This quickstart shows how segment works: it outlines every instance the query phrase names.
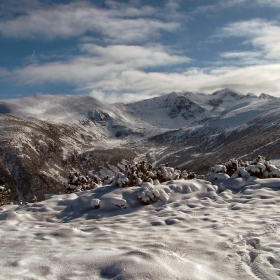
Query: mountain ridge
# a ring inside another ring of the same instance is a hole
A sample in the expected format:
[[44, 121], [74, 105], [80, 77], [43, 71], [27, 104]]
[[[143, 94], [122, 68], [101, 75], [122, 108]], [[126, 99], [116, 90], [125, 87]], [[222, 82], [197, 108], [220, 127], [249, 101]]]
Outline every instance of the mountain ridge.
[[[44, 193], [63, 191], [63, 182], [67, 180], [69, 170], [76, 170], [91, 174], [114, 173], [123, 166], [125, 160], [147, 160], [155, 165], [169, 161], [172, 165], [198, 172], [205, 172], [210, 165], [209, 161], [221, 161], [233, 157], [239, 157], [249, 154], [260, 153], [268, 157], [280, 157], [280, 150], [276, 147], [280, 137], [279, 129], [280, 123], [279, 98], [272, 98], [265, 94], [257, 98], [253, 95], [244, 95], [226, 88], [209, 95], [201, 93], [173, 93], [128, 104], [110, 104], [89, 96], [57, 95], [39, 95], [18, 99], [0, 101], [0, 182], [12, 185], [13, 197], [30, 197], [34, 195], [43, 198]], [[102, 155], [101, 151], [110, 150], [112, 157], [108, 160]]]

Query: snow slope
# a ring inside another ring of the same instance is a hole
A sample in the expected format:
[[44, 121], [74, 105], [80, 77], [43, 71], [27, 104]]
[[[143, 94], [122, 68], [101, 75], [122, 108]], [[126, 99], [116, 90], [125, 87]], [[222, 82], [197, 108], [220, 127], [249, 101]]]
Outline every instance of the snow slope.
[[[280, 201], [280, 179], [255, 179], [248, 185], [235, 191], [227, 188], [219, 194], [215, 185], [203, 180], [184, 180], [172, 181], [156, 186], [162, 200], [150, 205], [140, 205], [137, 197], [140, 187], [121, 189], [105, 186], [90, 191], [63, 195], [49, 195], [46, 201], [22, 206], [7, 205], [2, 207], [0, 213], [0, 236], [1, 240], [0, 253], [1, 264], [0, 271], [1, 279], [158, 279], [202, 279], [264, 279], [275, 280], [280, 278], [280, 218], [278, 205]], [[101, 201], [98, 209], [91, 206], [92, 199]]]
[[273, 110], [279, 106], [280, 99], [274, 98], [263, 98], [263, 94], [258, 98], [253, 95], [244, 95], [235, 91], [226, 88], [209, 95], [198, 93], [172, 93], [162, 96], [125, 105], [138, 117], [156, 126], [168, 128], [172, 129], [191, 126], [195, 127], [199, 124], [203, 123], [204, 125], [216, 127], [220, 126], [222, 131], [226, 125], [222, 122], [226, 122], [227, 127], [236, 128], [245, 123], [250, 121], [266, 112]]

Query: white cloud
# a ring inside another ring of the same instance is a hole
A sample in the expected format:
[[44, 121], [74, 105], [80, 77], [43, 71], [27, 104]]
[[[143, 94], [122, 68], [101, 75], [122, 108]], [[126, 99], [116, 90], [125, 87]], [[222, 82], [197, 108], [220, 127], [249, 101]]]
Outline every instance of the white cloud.
[[0, 67], [0, 77], [4, 77], [9, 76], [10, 73], [9, 72], [7, 69]]
[[237, 67], [205, 69], [194, 68], [182, 73], [171, 73], [149, 72], [139, 69], [134, 69], [124, 63], [114, 63], [106, 65], [102, 64], [94, 64], [94, 61], [85, 57], [75, 58], [70, 63], [50, 63], [42, 66], [34, 65], [13, 71], [10, 75], [13, 75], [13, 79], [25, 84], [27, 83], [46, 82], [66, 82], [74, 84], [77, 88], [77, 92], [81, 93], [85, 92], [99, 99], [103, 99], [107, 102], [129, 102], [146, 98], [174, 91], [182, 91], [186, 90], [210, 93], [220, 88], [229, 87], [244, 93], [251, 92], [258, 94], [264, 92], [278, 96], [280, 96], [280, 77], [278, 73], [280, 72], [280, 64], [271, 64], [267, 65], [251, 66], [240, 68]]
[[1, 80], [0, 81], [6, 79], [4, 78], [9, 78], [10, 74], [10, 73], [6, 68], [0, 67], [0, 78]]
[[199, 5], [193, 10], [191, 14], [193, 15], [198, 14], [206, 14], [210, 12], [215, 13], [219, 12], [224, 9], [228, 9], [235, 8], [240, 9], [240, 8], [244, 9], [247, 8], [249, 9], [257, 7], [260, 8], [265, 7], [280, 8], [280, 0], [254, 0], [256, 1], [248, 0], [218, 0], [215, 2], [210, 4], [204, 5]]
[[280, 7], [280, 0], [258, 0], [256, 1], [257, 3], [258, 4], [262, 6], [278, 7]]
[[[161, 35], [161, 31], [175, 32], [180, 28], [180, 15], [178, 11], [180, 0], [172, 1], [166, 1], [164, 6], [143, 6], [140, 1], [135, 0], [128, 3], [108, 0], [104, 2], [108, 8], [99, 8], [89, 2], [81, 1], [73, 1], [68, 4], [37, 6], [22, 13], [18, 16], [0, 21], [0, 33], [7, 37], [48, 40], [65, 38], [78, 37], [80, 43], [78, 47], [81, 53], [64, 60], [55, 53], [51, 53], [52, 57], [47, 54], [39, 54], [35, 57], [29, 58], [27, 66], [14, 69], [2, 76], [3, 79], [15, 82], [19, 85], [28, 85], [65, 82], [74, 85], [80, 91], [90, 92], [104, 97], [107, 93], [117, 101], [119, 93], [126, 98], [135, 98], [135, 93], [139, 92], [139, 86], [143, 85], [146, 89], [153, 86], [145, 86], [146, 80], [141, 78], [150, 74], [145, 72], [160, 68], [180, 65], [188, 63], [191, 59], [183, 55], [178, 55], [156, 43]], [[48, 58], [57, 60], [53, 62], [45, 62]]]
[[[52, 53], [54, 62], [45, 62], [50, 56], [39, 55], [28, 61], [29, 65], [11, 70], [0, 68], [0, 75], [2, 80], [11, 81], [20, 85], [29, 85], [49, 83], [65, 83], [72, 84], [78, 93], [87, 93], [109, 102], [129, 102], [174, 91], [201, 91], [209, 93], [224, 87], [229, 87], [244, 93], [249, 92], [259, 93], [264, 92], [280, 96], [280, 79], [278, 74], [280, 70], [280, 41], [279, 36], [280, 28], [277, 22], [258, 19], [231, 23], [220, 29], [216, 37], [224, 39], [231, 37], [239, 37], [244, 38], [241, 50], [220, 53], [221, 60], [210, 64], [210, 68], [186, 68], [191, 59], [184, 54], [170, 50], [157, 43], [162, 31], [176, 32], [179, 27], [183, 14], [178, 11], [180, 1], [168, 1], [164, 7], [160, 8], [148, 6], [141, 6], [139, 1], [134, 0], [127, 3], [107, 0], [108, 8], [98, 8], [88, 2], [76, 1], [69, 4], [49, 6], [39, 6], [17, 17], [0, 21], [0, 33], [8, 37], [15, 37], [43, 39], [68, 38], [77, 36], [80, 43], [77, 48], [81, 53], [65, 61], [56, 53]], [[233, 0], [229, 1], [219, 1], [212, 5], [198, 7], [196, 13], [214, 11], [217, 6], [221, 9], [246, 4], [248, 0]], [[170, 67], [188, 69], [182, 73], [178, 73]], [[268, 0], [269, 4], [275, 6], [279, 1]], [[259, 5], [264, 5], [264, 1], [257, 0]], [[90, 31], [98, 35], [95, 37], [90, 35]]]
[[225, 1], [221, 0], [220, 3], [219, 3], [222, 8], [228, 8], [237, 7], [241, 5], [243, 5], [249, 2], [249, 4], [251, 0], [231, 0]]
[[219, 54], [221, 59], [216, 61], [215, 63], [212, 63], [212, 65], [228, 65], [237, 66], [256, 65], [260, 65], [267, 64], [268, 61], [264, 57], [263, 53], [260, 51], [233, 51], [229, 52], [225, 52]]
[[240, 5], [242, 5], [246, 7], [254, 6], [267, 7], [280, 7], [280, 0], [254, 0], [256, 1], [249, 0], [226, 0], [228, 1], [221, 0], [219, 4], [220, 4], [221, 7], [227, 8], [236, 7], [240, 7]]
[[[88, 85], [87, 91], [92, 90], [92, 95], [99, 98], [99, 94], [95, 95], [97, 89], [108, 94], [102, 97], [108, 102], [115, 102], [120, 101], [125, 102], [138, 100], [165, 93], [188, 90], [198, 92], [212, 93], [216, 90], [226, 87], [232, 88], [243, 93], [252, 92], [259, 94], [263, 91], [280, 97], [280, 78], [278, 74], [280, 70], [280, 64], [275, 65], [268, 65], [239, 68], [223, 68], [211, 70], [193, 69], [184, 73], [148, 73], [141, 71], [126, 71], [109, 83], [103, 80]], [[124, 92], [120, 95], [117, 95], [116, 92]]]
[[259, 52], [247, 51], [232, 51], [234, 52], [229, 52], [221, 53], [220, 56], [226, 58], [231, 59], [242, 58], [240, 59], [252, 58], [259, 57], [260, 55], [260, 53]]
[[94, 44], [84, 44], [80, 46], [81, 50], [90, 54], [94, 56], [94, 61], [100, 65], [109, 64], [125, 65], [125, 67], [132, 69], [141, 69], [145, 68], [179, 64], [186, 63], [191, 61], [191, 59], [185, 56], [170, 55], [164, 50], [162, 46], [158, 45], [150, 46], [141, 46], [133, 45], [135, 46], [119, 45], [111, 45], [106, 47], [102, 47]]
[[152, 84], [148, 85], [147, 77], [153, 76], [157, 77], [161, 76], [160, 72], [151, 74], [144, 71], [150, 71], [155, 68], [181, 65], [190, 62], [189, 57], [170, 54], [159, 45], [144, 46], [111, 45], [106, 47], [102, 47], [94, 44], [83, 44], [79, 47], [84, 54], [74, 57], [67, 61], [59, 61], [40, 64], [31, 64], [25, 67], [16, 69], [10, 72], [6, 79], [12, 80], [20, 85], [24, 84], [34, 85], [32, 84], [55, 83], [65, 82], [76, 86], [78, 91], [89, 92], [107, 92], [111, 94], [133, 94], [141, 91], [139, 87], [143, 86], [146, 92], [145, 94], [149, 94], [148, 89], [149, 87], [152, 95], [154, 90]]
[[1, 0], [0, 3], [0, 17], [2, 20], [6, 20], [11, 18], [16, 14], [26, 14], [28, 10], [29, 11], [34, 10], [40, 8], [41, 8], [45, 5], [41, 2], [43, 1], [39, 2], [38, 0]]
[[245, 6], [244, 5], [248, 0], [219, 0], [215, 2], [210, 4], [204, 5], [199, 5], [192, 11], [192, 15], [201, 14], [209, 14], [209, 12], [213, 12], [216, 13], [223, 9], [227, 9], [240, 6], [241, 5]]
[[218, 31], [216, 36], [221, 38], [232, 37], [244, 37], [245, 39], [243, 43], [253, 46], [254, 50], [259, 52], [263, 57], [269, 60], [273, 59], [278, 61], [280, 58], [280, 27], [277, 22], [273, 21], [268, 21], [261, 19], [254, 19], [247, 21], [242, 21], [231, 23], [224, 27]]
[[253, 92], [257, 94], [264, 92], [280, 97], [280, 78], [277, 74], [280, 69], [280, 64], [266, 64], [268, 65], [249, 66], [247, 67], [231, 69], [221, 68], [221, 71], [212, 70], [204, 77], [206, 82], [206, 83], [199, 88], [203, 91], [206, 91], [210, 93], [213, 90], [226, 87], [232, 88], [238, 91], [245, 93], [249, 92]]
[[161, 30], [170, 31], [176, 30], [181, 25], [177, 22], [170, 22], [165, 19], [155, 19], [159, 10], [155, 8], [147, 6], [142, 6], [138, 8], [127, 4], [117, 4], [117, 2], [110, 1], [112, 9], [98, 8], [86, 2], [75, 2], [65, 5], [56, 5], [41, 9], [32, 10], [26, 14], [9, 20], [4, 20], [0, 21], [0, 33], [7, 37], [14, 37], [38, 39], [43, 39], [66, 38], [83, 35], [87, 31], [101, 33], [105, 40], [116, 42], [128, 43], [135, 42], [142, 42], [147, 40], [152, 36], [159, 36]]
[[174, 11], [180, 9], [180, 3], [183, 1], [179, 0], [169, 0], [168, 2], [167, 0], [166, 6], [165, 4], [167, 10], [172, 11]]

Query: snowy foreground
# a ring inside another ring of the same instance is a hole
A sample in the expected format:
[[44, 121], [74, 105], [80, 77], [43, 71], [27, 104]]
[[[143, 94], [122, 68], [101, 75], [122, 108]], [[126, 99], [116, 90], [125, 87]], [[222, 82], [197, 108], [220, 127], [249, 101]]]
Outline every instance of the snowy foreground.
[[[8, 205], [1, 208], [0, 215], [0, 254], [1, 262], [0, 279], [173, 279], [270, 279], [280, 279], [280, 179], [252, 179], [245, 184], [241, 178], [229, 179], [229, 186], [223, 181], [223, 192], [217, 192], [217, 186], [203, 180], [184, 180], [172, 181], [153, 187], [160, 199], [151, 205], [141, 205], [138, 198], [144, 192], [142, 187], [116, 188], [105, 186], [88, 191], [62, 195], [49, 195], [45, 201], [23, 206]], [[100, 208], [95, 207], [100, 200]]]

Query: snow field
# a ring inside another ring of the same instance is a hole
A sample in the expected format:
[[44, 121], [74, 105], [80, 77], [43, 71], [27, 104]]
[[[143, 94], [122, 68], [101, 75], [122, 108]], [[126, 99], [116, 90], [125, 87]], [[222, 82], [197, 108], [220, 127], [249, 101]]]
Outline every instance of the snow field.
[[[219, 194], [217, 186], [203, 180], [178, 180], [152, 186], [159, 194], [159, 198], [155, 203], [141, 206], [138, 195], [144, 187], [116, 188], [109, 186], [99, 187], [93, 190], [63, 195], [49, 195], [45, 201], [18, 207], [14, 205], [2, 206], [0, 214], [0, 233], [1, 279], [213, 279], [280, 279], [280, 220], [278, 203], [280, 203], [280, 179], [256, 179], [254, 183], [237, 190], [229, 188]], [[95, 206], [99, 203], [99, 209]]]

